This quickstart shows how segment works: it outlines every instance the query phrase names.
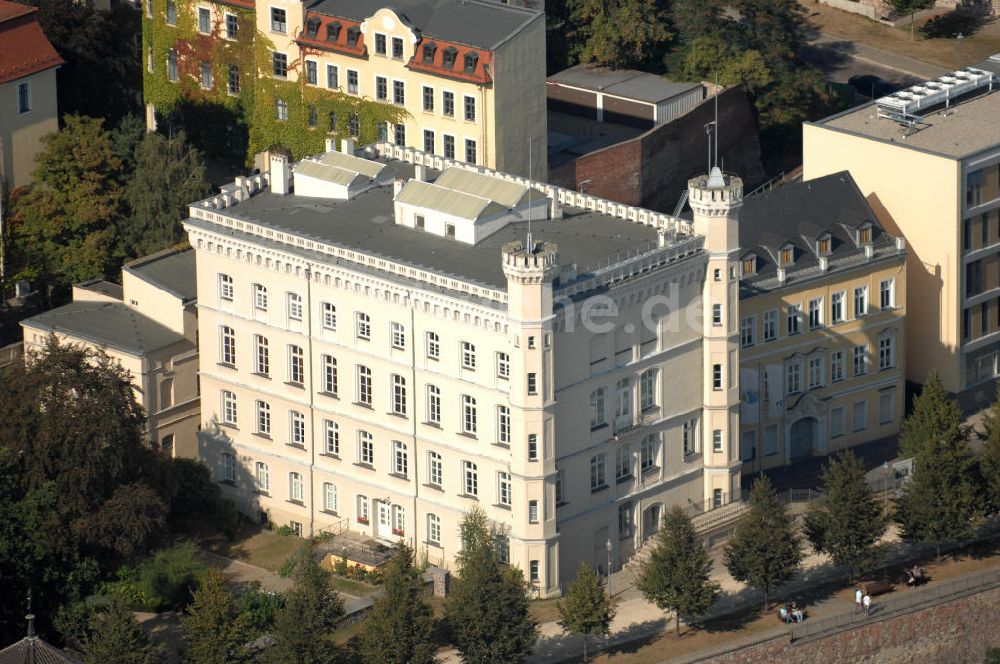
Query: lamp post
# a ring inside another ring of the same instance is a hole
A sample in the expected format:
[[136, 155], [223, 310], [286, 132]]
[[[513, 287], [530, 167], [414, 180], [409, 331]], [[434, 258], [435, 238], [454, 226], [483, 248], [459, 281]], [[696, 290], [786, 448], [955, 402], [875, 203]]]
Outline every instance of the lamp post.
[[609, 601], [612, 597], [611, 584], [612, 562], [612, 543], [610, 537], [606, 542], [606, 549], [608, 556], [608, 560], [607, 585], [608, 595]]

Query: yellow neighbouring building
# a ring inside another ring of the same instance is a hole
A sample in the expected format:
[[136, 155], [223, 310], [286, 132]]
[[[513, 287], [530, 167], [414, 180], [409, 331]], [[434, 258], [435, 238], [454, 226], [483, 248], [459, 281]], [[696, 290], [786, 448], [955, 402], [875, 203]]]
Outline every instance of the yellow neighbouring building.
[[986, 403], [994, 397], [992, 383], [998, 374], [1000, 350], [1000, 53], [978, 65], [948, 74], [895, 95], [804, 126], [804, 176], [807, 181], [844, 170], [849, 171], [888, 232], [906, 238], [908, 269], [906, 363], [908, 380], [922, 384], [931, 370], [939, 371], [945, 388], [971, 403]]
[[746, 199], [740, 219], [741, 273], [740, 308], [741, 423], [740, 450], [744, 473], [751, 473], [897, 434], [905, 406], [906, 243], [884, 231], [849, 173], [839, 172], [804, 183], [790, 184]]

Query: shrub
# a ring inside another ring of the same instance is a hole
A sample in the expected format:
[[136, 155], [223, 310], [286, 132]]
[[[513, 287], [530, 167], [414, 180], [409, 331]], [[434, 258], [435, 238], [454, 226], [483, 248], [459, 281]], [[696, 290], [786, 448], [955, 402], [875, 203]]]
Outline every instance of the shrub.
[[291, 576], [294, 572], [299, 563], [308, 558], [312, 555], [312, 548], [310, 543], [306, 542], [295, 552], [293, 553], [282, 563], [277, 572], [280, 577], [287, 578]]
[[182, 610], [191, 600], [191, 593], [199, 584], [201, 575], [205, 568], [204, 564], [199, 560], [198, 550], [194, 543], [186, 542], [158, 552], [150, 559], [143, 562], [138, 569], [138, 584], [141, 591], [155, 610]]
[[254, 635], [261, 635], [269, 632], [273, 627], [275, 617], [285, 604], [285, 600], [282, 594], [268, 591], [263, 589], [258, 581], [244, 586], [239, 592], [237, 599], [241, 614], [247, 616], [249, 627]]
[[283, 525], [274, 530], [275, 534], [283, 537], [287, 537], [295, 535], [294, 530], [288, 525]]
[[342, 557], [336, 557], [333, 567], [334, 571], [337, 575], [345, 577], [348, 576], [348, 567], [347, 563], [346, 558]]

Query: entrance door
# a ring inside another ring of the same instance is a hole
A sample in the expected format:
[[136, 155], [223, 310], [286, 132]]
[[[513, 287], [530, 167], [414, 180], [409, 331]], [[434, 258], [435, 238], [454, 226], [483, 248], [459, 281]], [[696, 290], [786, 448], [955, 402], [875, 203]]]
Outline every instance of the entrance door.
[[378, 504], [378, 517], [376, 537], [385, 540], [391, 540], [392, 536], [392, 524], [391, 505], [380, 501]]
[[643, 531], [642, 535], [643, 539], [647, 539], [656, 533], [660, 527], [662, 516], [662, 506], [659, 504], [654, 504], [644, 510], [643, 517]]
[[796, 421], [792, 426], [790, 432], [790, 447], [789, 451], [790, 459], [796, 459], [811, 455], [813, 451], [817, 436], [818, 422], [816, 418], [808, 417]]

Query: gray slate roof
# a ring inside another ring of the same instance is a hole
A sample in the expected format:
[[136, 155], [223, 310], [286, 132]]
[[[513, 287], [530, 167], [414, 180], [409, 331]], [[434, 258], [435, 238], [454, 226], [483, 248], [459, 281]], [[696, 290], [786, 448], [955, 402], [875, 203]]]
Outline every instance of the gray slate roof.
[[519, 31], [543, 13], [538, 11], [506, 5], [496, 2], [482, 2], [478, 0], [317, 0], [308, 9], [319, 13], [362, 22], [383, 8], [389, 8], [428, 38], [445, 40], [485, 49], [495, 49], [511, 35]]
[[785, 286], [792, 287], [809, 278], [820, 275], [819, 262], [812, 244], [821, 234], [830, 233], [832, 242], [828, 272], [853, 268], [866, 262], [864, 251], [855, 244], [853, 230], [865, 222], [873, 223], [872, 236], [876, 257], [901, 255], [895, 247], [895, 239], [883, 230], [861, 191], [847, 170], [812, 180], [788, 184], [745, 199], [739, 218], [740, 258], [752, 253], [758, 258], [756, 276], [741, 279], [742, 297], [783, 287], [777, 282], [775, 257], [779, 248], [790, 242], [794, 247], [794, 264], [786, 270], [787, 280]]
[[[359, 194], [349, 201], [304, 197], [293, 195], [279, 196], [265, 191], [228, 209], [226, 214], [330, 244], [355, 249], [442, 274], [449, 274], [493, 288], [506, 288], [506, 279], [502, 273], [501, 246], [507, 242], [526, 239], [527, 222], [511, 223], [474, 246], [422, 231], [394, 224], [392, 186], [378, 186]], [[558, 245], [560, 265], [576, 263], [581, 271], [601, 260], [656, 244], [657, 232], [650, 227], [575, 208], [565, 208], [563, 220], [532, 221], [533, 240], [554, 242]], [[218, 225], [192, 218], [184, 223], [224, 232]], [[260, 242], [261, 238], [245, 238]]]
[[29, 636], [5, 648], [0, 651], [0, 664], [80, 664], [79, 660], [74, 658], [34, 636]]
[[192, 249], [188, 248], [183, 250], [169, 249], [138, 259], [126, 265], [123, 269], [177, 296], [184, 302], [194, 301], [197, 297], [195, 253]]
[[700, 87], [701, 83], [677, 82], [661, 76], [635, 70], [616, 70], [584, 64], [574, 66], [548, 77], [547, 81], [588, 90], [599, 91], [608, 94], [655, 104]]
[[45, 331], [70, 335], [99, 345], [136, 355], [143, 355], [185, 340], [183, 336], [121, 303], [115, 302], [74, 302], [28, 318], [21, 324]]

